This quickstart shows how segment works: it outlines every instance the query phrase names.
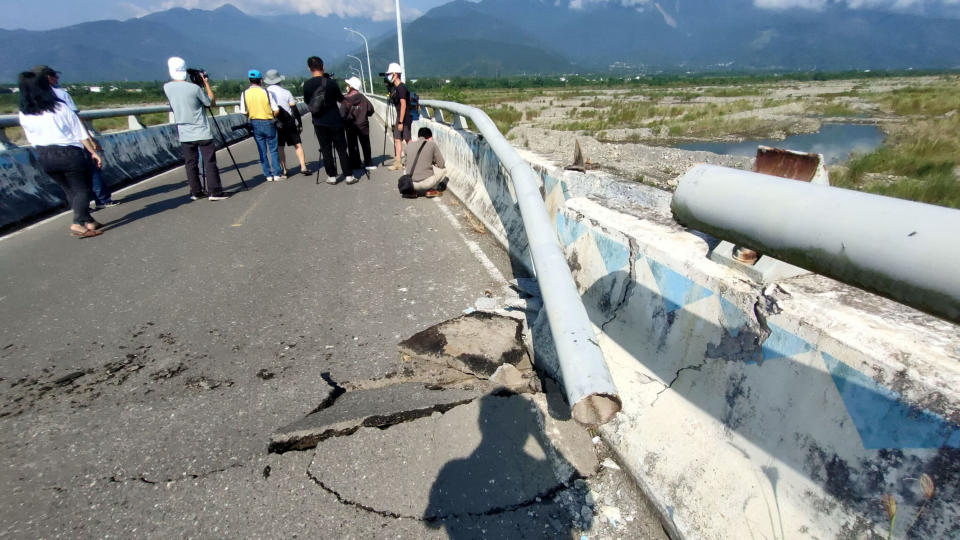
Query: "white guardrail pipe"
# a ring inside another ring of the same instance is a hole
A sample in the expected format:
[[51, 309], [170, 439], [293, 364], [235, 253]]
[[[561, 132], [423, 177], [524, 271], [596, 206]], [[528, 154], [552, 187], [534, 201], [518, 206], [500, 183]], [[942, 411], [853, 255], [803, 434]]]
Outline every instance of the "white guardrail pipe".
[[511, 178], [529, 243], [529, 247], [556, 348], [565, 392], [572, 409], [572, 417], [583, 424], [598, 425], [608, 423], [621, 408], [621, 402], [608, 369], [596, 335], [568, 266], [564, 253], [541, 196], [539, 186], [539, 177], [499, 131], [493, 121], [480, 109], [452, 102], [428, 100], [421, 100], [420, 105], [443, 109], [469, 118], [495, 153]]
[[960, 321], [960, 210], [903, 200], [710, 165], [698, 165], [683, 175], [673, 196], [672, 208], [675, 219], [683, 225], [758, 251], [806, 269], [873, 292], [954, 322]]

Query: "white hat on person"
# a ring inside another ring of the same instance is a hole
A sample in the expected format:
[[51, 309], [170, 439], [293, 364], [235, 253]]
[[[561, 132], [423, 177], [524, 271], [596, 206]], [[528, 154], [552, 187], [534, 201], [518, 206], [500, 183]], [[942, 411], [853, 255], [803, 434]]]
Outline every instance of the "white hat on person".
[[401, 74], [402, 70], [399, 64], [397, 63], [390, 63], [387, 70], [386, 69], [386, 73], [391, 74]]
[[352, 88], [358, 90], [362, 90], [362, 82], [356, 77], [354, 76], [346, 79], [345, 83]]
[[186, 80], [187, 75], [186, 68], [186, 64], [185, 60], [179, 57], [170, 57], [167, 62], [169, 74], [172, 79], [181, 81]]
[[285, 76], [281, 75], [276, 69], [270, 69], [264, 74], [263, 81], [267, 84], [277, 84], [285, 80]]

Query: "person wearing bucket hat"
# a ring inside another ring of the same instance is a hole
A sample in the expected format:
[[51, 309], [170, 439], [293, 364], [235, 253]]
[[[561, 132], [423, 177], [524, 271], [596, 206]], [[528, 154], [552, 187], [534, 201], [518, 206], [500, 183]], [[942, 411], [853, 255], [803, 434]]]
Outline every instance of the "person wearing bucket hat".
[[262, 87], [263, 77], [259, 70], [252, 69], [247, 72], [250, 85], [240, 96], [240, 112], [247, 115], [253, 128], [253, 136], [256, 142], [261, 166], [266, 181], [278, 181], [287, 178], [282, 173], [277, 147], [278, 143], [277, 129], [274, 120], [279, 112], [279, 106], [266, 89]]
[[285, 146], [293, 146], [300, 164], [300, 170], [302, 175], [309, 175], [313, 172], [307, 168], [300, 134], [302, 130], [302, 122], [301, 113], [291, 92], [279, 85], [286, 78], [275, 69], [271, 69], [266, 72], [263, 79], [264, 83], [268, 85], [266, 89], [279, 107], [277, 116], [278, 150], [279, 162], [283, 171], [281, 177], [287, 177], [287, 172], [285, 150]]
[[397, 115], [394, 130], [395, 154], [396, 158], [394, 162], [389, 168], [393, 170], [402, 170], [403, 142], [409, 143], [411, 139], [412, 124], [413, 120], [410, 104], [410, 92], [402, 81], [400, 64], [390, 63], [386, 73], [393, 87], [390, 92], [390, 100], [395, 106]]
[[[369, 131], [369, 118], [374, 112], [372, 103], [359, 91], [362, 87], [362, 83], [356, 76], [345, 80], [348, 90], [341, 105], [341, 113], [344, 119], [348, 153], [350, 164], [355, 171], [364, 168], [371, 170], [376, 169], [372, 161]], [[361, 147], [363, 152], [363, 160], [361, 161], [360, 151]]]

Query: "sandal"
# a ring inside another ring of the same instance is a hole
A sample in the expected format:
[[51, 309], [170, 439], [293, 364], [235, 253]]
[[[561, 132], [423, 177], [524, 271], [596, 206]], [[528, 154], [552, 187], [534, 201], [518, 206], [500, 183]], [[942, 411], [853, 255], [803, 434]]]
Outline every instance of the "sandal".
[[94, 229], [88, 229], [81, 233], [74, 231], [71, 232], [72, 236], [79, 238], [86, 238], [98, 236], [103, 234], [102, 231]]
[[89, 230], [98, 230], [102, 228], [103, 224], [96, 221], [86, 222], [85, 227]]

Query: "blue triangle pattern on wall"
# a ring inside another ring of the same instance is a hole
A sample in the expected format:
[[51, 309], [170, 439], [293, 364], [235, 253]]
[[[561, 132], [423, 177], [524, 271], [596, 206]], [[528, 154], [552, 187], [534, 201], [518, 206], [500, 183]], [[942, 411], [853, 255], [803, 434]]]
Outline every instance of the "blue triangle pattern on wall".
[[582, 236], [587, 233], [587, 228], [582, 224], [576, 221], [567, 219], [562, 213], [558, 213], [556, 220], [557, 222], [557, 229], [558, 235], [564, 246], [567, 247], [574, 243]]
[[868, 376], [828, 354], [820, 353], [866, 449], [889, 449], [960, 448], [960, 427], [935, 413], [903, 403], [900, 394], [880, 385]]
[[674, 271], [668, 267], [652, 259], [647, 260], [657, 285], [667, 313], [676, 311], [692, 303], [711, 296], [714, 292], [697, 284], [685, 276]]
[[785, 329], [773, 324], [768, 324], [771, 333], [762, 345], [762, 357], [764, 361], [793, 357], [808, 352], [813, 351], [814, 347], [806, 341]]
[[622, 243], [614, 240], [607, 236], [593, 230], [592, 235], [599, 252], [603, 260], [608, 273], [614, 272], [628, 267], [630, 263], [630, 255], [629, 248]]

